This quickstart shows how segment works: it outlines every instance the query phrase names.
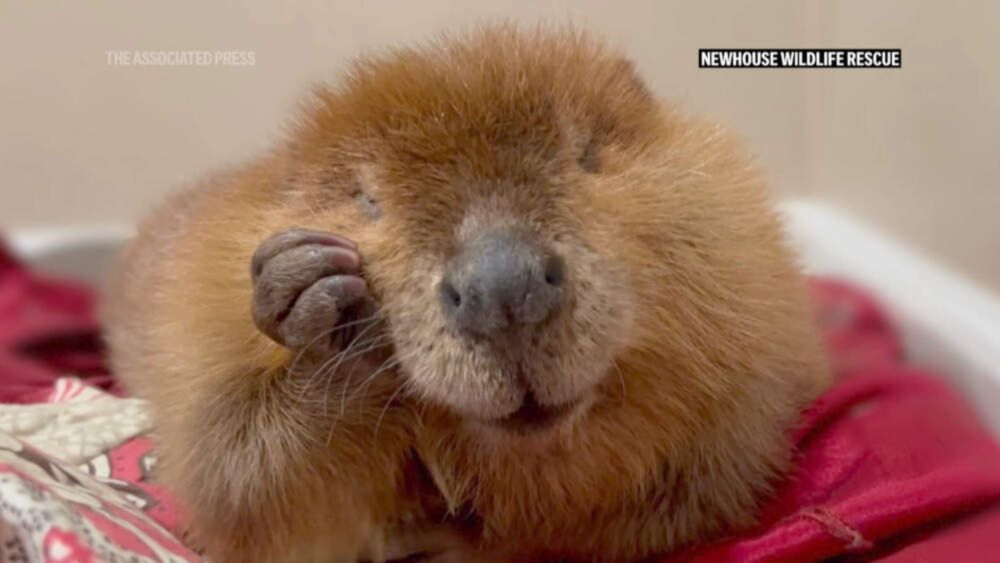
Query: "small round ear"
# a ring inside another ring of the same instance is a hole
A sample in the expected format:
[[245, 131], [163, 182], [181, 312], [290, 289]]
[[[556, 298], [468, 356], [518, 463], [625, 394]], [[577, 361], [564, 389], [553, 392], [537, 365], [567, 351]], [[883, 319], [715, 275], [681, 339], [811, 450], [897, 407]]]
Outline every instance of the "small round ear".
[[600, 171], [600, 157], [597, 145], [598, 140], [594, 131], [588, 128], [582, 128], [565, 115], [559, 118], [559, 129], [562, 140], [561, 158], [564, 163], [571, 162], [587, 173], [595, 173]]
[[654, 96], [652, 92], [648, 87], [645, 81], [639, 73], [634, 62], [628, 58], [620, 57], [613, 63], [610, 83], [620, 85], [624, 92], [632, 97], [637, 101], [654, 102]]
[[600, 171], [601, 167], [601, 160], [595, 140], [592, 138], [584, 144], [578, 156], [577, 161], [579, 165], [585, 172], [592, 173], [596, 173]]
[[599, 173], [602, 168], [602, 147], [613, 139], [628, 138], [628, 127], [623, 121], [623, 112], [619, 110], [607, 110], [601, 105], [613, 100], [615, 106], [622, 106], [642, 110], [655, 103], [655, 97], [637, 71], [634, 62], [624, 57], [618, 57], [597, 71], [596, 79], [602, 84], [602, 102], [584, 115], [584, 119], [577, 121], [565, 117], [560, 125], [563, 138], [567, 140], [567, 147], [579, 168], [588, 173]]

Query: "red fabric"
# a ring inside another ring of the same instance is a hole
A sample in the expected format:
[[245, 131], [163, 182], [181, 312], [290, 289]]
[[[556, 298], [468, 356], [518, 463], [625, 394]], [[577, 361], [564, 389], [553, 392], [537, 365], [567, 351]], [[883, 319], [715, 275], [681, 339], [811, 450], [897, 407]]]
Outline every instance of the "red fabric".
[[146, 515], [172, 533], [182, 534], [181, 510], [176, 498], [168, 491], [153, 481], [151, 472], [156, 459], [151, 440], [145, 436], [138, 436], [112, 448], [87, 464], [86, 472], [96, 477], [105, 484], [130, 497]]
[[668, 562], [695, 561], [788, 562], [830, 559], [902, 561], [1000, 561], [1000, 447], [980, 423], [970, 406], [940, 379], [904, 364], [898, 339], [884, 316], [870, 298], [849, 286], [829, 280], [813, 280], [813, 294], [838, 382], [809, 409], [795, 435], [800, 455], [795, 473], [764, 508], [761, 525], [754, 531], [669, 558]]
[[27, 403], [43, 401], [57, 377], [71, 373], [85, 379], [87, 383], [112, 392], [120, 391], [104, 365], [99, 329], [94, 312], [94, 296], [87, 287], [70, 281], [54, 280], [33, 273], [14, 257], [0, 240], [0, 403]]

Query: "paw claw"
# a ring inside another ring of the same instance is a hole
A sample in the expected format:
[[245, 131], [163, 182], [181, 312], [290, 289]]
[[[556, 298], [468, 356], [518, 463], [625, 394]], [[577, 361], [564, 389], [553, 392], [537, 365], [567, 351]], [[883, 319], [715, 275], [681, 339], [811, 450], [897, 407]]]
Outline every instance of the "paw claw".
[[254, 277], [259, 276], [267, 263], [278, 255], [293, 248], [304, 245], [316, 245], [332, 247], [340, 247], [356, 252], [358, 248], [356, 243], [346, 238], [336, 235], [305, 229], [294, 228], [273, 235], [260, 245], [255, 252], [251, 261], [251, 272]]
[[357, 304], [368, 296], [367, 282], [360, 276], [360, 257], [355, 243], [340, 236], [302, 229], [291, 229], [272, 236], [259, 246], [251, 261], [251, 270], [254, 287], [252, 309], [254, 320], [259, 329], [277, 342], [291, 349], [322, 348], [342, 344], [343, 338], [336, 338], [337, 327], [346, 324], [344, 316], [359, 308]]

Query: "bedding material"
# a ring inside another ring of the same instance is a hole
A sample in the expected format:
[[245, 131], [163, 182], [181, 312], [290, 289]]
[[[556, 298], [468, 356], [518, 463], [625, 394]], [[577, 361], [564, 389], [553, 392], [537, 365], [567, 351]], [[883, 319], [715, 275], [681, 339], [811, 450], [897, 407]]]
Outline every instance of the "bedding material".
[[686, 561], [796, 562], [833, 559], [871, 561], [993, 561], [1000, 546], [1000, 449], [967, 402], [938, 377], [907, 364], [892, 326], [873, 301], [860, 290], [832, 280], [815, 279], [811, 284], [818, 320], [823, 328], [836, 377], [835, 385], [808, 410], [795, 434], [799, 452], [796, 471], [765, 507], [761, 524], [756, 530], [666, 559], [671, 563]]
[[198, 556], [167, 530], [144, 513], [126, 491], [112, 486], [55, 459], [0, 431], [0, 557], [4, 562], [25, 561], [52, 563], [90, 563], [120, 561], [151, 562], [176, 562], [199, 561]]
[[[907, 561], [989, 561], [1000, 551], [1000, 450], [966, 401], [937, 376], [908, 364], [892, 326], [874, 302], [860, 290], [832, 280], [812, 280], [818, 322], [822, 325], [837, 383], [805, 413], [793, 436], [798, 446], [798, 467], [765, 504], [758, 528], [665, 558], [670, 563], [693, 561], [812, 561], [825, 559]], [[172, 497], [149, 480], [156, 463], [143, 402], [125, 398], [103, 364], [91, 292], [81, 285], [40, 278], [0, 248], [0, 402], [17, 404], [0, 406], [0, 561], [78, 562], [119, 561], [198, 561], [197, 554], [182, 544], [183, 519]]]
[[66, 374], [73, 374], [85, 380], [90, 385], [117, 394], [122, 391], [107, 370], [103, 361], [99, 327], [94, 313], [95, 297], [89, 287], [69, 280], [55, 280], [36, 274], [13, 255], [0, 237], [0, 403], [30, 403], [44, 401], [56, 379]]
[[74, 465], [83, 463], [131, 438], [148, 432], [152, 427], [145, 403], [139, 399], [115, 397], [87, 385], [77, 378], [58, 378], [45, 402], [27, 405], [6, 405], [0, 408], [0, 431], [29, 444], [50, 456]]

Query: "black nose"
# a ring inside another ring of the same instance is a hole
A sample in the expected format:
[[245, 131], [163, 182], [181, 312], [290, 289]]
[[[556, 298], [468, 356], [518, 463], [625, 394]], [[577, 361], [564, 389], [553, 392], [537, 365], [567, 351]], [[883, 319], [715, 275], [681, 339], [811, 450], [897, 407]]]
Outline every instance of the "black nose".
[[484, 235], [469, 245], [449, 263], [445, 276], [440, 286], [440, 297], [446, 316], [463, 333], [487, 337], [496, 336], [506, 329], [537, 324], [551, 315], [563, 303], [564, 263], [560, 257], [546, 250], [529, 235], [512, 231], [498, 231]]

